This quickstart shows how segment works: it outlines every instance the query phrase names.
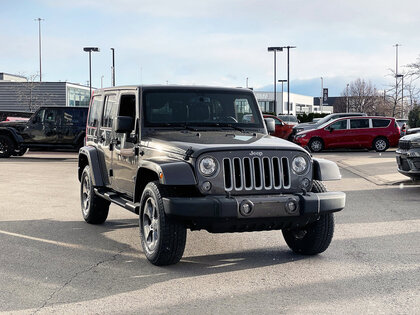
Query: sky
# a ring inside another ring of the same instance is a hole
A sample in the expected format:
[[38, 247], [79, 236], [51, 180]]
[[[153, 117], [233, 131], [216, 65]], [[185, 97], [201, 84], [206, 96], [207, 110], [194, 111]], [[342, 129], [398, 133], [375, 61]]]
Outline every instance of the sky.
[[[178, 84], [245, 87], [248, 77], [248, 86], [258, 90], [273, 91], [274, 70], [273, 53], [266, 50], [270, 46], [297, 46], [290, 50], [290, 92], [319, 97], [321, 90], [321, 76], [330, 96], [338, 96], [350, 82], [360, 78], [370, 81], [379, 89], [384, 89], [393, 82], [390, 70], [396, 68], [396, 53], [395, 44], [399, 43], [399, 72], [403, 71], [405, 65], [415, 62], [420, 56], [420, 2], [415, 0], [383, 1], [301, 0], [131, 0], [32, 0], [0, 0], [0, 17], [2, 24], [0, 35], [0, 72], [32, 76], [39, 73], [38, 37], [38, 17], [44, 19], [41, 23], [42, 53], [42, 81], [66, 81], [83, 84], [89, 80], [88, 55], [82, 48], [87, 46], [100, 47], [100, 52], [92, 53], [92, 85], [100, 88], [102, 79], [104, 87], [111, 85], [111, 73], [112, 57], [110, 47], [115, 48], [116, 85], [147, 84]], [[287, 79], [287, 52], [277, 52], [277, 79]]]

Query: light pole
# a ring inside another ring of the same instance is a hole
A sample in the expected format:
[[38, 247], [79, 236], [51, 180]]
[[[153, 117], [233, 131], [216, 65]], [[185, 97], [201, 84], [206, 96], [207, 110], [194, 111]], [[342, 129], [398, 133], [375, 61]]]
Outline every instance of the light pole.
[[402, 111], [401, 116], [402, 120], [404, 117], [404, 96], [403, 92], [404, 86], [403, 84], [404, 76], [403, 74], [398, 74], [400, 75], [396, 75], [396, 79], [401, 78], [402, 88], [402, 98], [401, 113]]
[[349, 93], [348, 95], [349, 84], [347, 84], [346, 89], [346, 106], [347, 104], [346, 109], [347, 114], [349, 111]]
[[320, 109], [322, 115], [323, 109], [323, 77], [321, 77], [321, 90], [320, 105]]
[[297, 47], [295, 46], [285, 46], [281, 48], [286, 48], [287, 50], [287, 78], [288, 86], [287, 84], [288, 90], [288, 114], [290, 114], [290, 71], [289, 54], [289, 50]]
[[85, 47], [82, 49], [86, 52], [89, 52], [89, 81], [90, 95], [90, 99], [92, 96], [92, 87], [91, 70], [91, 52], [98, 52], [100, 51], [98, 47]]
[[274, 111], [277, 116], [277, 105], [276, 88], [276, 52], [279, 51], [283, 51], [283, 47], [268, 47], [268, 51], [273, 51], [274, 53]]
[[42, 74], [41, 57], [41, 21], [45, 20], [41, 18], [38, 18], [33, 20], [38, 21], [39, 40], [39, 69], [40, 83], [42, 80]]
[[284, 96], [283, 98], [284, 93], [283, 84], [288, 81], [284, 79], [280, 79], [282, 80], [278, 80], [277, 82], [281, 82], [282, 86], [282, 100], [281, 111], [283, 114], [284, 100]]
[[112, 86], [115, 86], [115, 50], [114, 48], [110, 48], [112, 52], [112, 76], [111, 80], [112, 82]]
[[395, 85], [395, 109], [397, 105], [398, 91], [398, 47], [401, 46], [401, 45], [397, 43], [393, 46], [396, 47], [396, 63], [395, 80], [396, 78]]

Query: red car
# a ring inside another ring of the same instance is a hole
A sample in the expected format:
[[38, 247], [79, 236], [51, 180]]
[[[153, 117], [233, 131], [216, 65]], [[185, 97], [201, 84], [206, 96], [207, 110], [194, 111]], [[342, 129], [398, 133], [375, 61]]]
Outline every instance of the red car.
[[318, 152], [324, 149], [341, 148], [364, 148], [373, 149], [379, 152], [385, 151], [391, 146], [397, 146], [400, 136], [399, 128], [394, 118], [390, 117], [345, 117], [328, 122], [313, 130], [303, 131], [297, 134], [294, 139], [295, 142], [303, 147], [307, 147], [313, 152]]
[[272, 135], [280, 138], [287, 139], [292, 132], [294, 125], [288, 124], [282, 121], [282, 120], [275, 116], [271, 115], [263, 115], [264, 118], [270, 118], [274, 119], [275, 123], [275, 131]]

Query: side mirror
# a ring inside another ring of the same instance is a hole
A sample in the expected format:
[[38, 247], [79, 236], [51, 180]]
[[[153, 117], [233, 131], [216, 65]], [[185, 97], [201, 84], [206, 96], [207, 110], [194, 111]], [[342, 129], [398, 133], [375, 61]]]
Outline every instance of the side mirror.
[[132, 117], [128, 116], [117, 116], [116, 120], [114, 122], [114, 129], [116, 133], [130, 133], [134, 128], [134, 120]]
[[273, 118], [264, 118], [265, 123], [267, 128], [268, 133], [271, 134], [275, 132], [275, 122]]

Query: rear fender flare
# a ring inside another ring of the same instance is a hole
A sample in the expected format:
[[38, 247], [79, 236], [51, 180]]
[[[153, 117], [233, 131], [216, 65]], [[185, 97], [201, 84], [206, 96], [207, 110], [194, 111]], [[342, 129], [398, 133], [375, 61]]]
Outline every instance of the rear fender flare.
[[93, 186], [105, 186], [101, 171], [100, 166], [99, 156], [96, 148], [87, 146], [81, 148], [79, 152], [78, 167], [78, 178], [80, 182], [82, 173], [86, 165], [90, 166], [91, 177], [93, 182]]

